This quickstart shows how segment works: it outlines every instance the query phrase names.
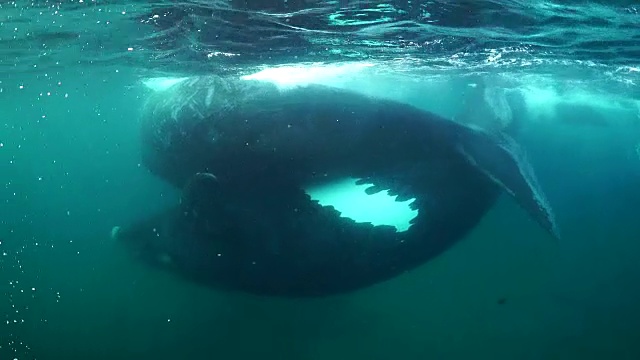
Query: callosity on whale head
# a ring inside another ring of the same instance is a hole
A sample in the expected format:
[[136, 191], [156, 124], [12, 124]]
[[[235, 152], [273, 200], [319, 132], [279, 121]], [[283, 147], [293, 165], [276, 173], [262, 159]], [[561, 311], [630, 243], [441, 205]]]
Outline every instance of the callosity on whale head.
[[[551, 234], [558, 235], [553, 214], [517, 144], [507, 135], [491, 134], [397, 102], [366, 96], [355, 92], [313, 84], [284, 90], [268, 82], [211, 76], [188, 78], [150, 96], [143, 111], [142, 126], [143, 162], [154, 174], [185, 190], [181, 203], [174, 208], [120, 230], [119, 239], [137, 244], [146, 259], [171, 258], [169, 262], [150, 261], [193, 280], [216, 287], [279, 296], [319, 296], [352, 291], [393, 277], [433, 258], [467, 234], [489, 210], [501, 192], [506, 191]], [[398, 204], [401, 221], [389, 222], [388, 216], [361, 218], [363, 206], [350, 209], [344, 198], [358, 192], [370, 211], [376, 207], [372, 197], [393, 196], [392, 204]], [[366, 196], [356, 188], [366, 184]]]

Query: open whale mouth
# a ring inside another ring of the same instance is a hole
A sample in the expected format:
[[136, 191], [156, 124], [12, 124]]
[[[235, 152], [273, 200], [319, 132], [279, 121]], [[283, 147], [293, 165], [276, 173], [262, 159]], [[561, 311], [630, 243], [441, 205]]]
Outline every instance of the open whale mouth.
[[365, 191], [373, 184], [359, 184], [357, 179], [351, 178], [343, 178], [338, 180], [305, 188], [305, 192], [322, 206], [331, 206], [341, 213], [341, 217], [349, 218], [358, 223], [370, 223], [375, 226], [385, 225], [394, 227], [398, 233], [406, 231], [411, 227], [411, 221], [418, 216], [418, 211], [412, 208], [411, 204], [415, 201], [415, 198], [399, 201], [396, 196], [390, 195], [387, 189], [370, 195]]

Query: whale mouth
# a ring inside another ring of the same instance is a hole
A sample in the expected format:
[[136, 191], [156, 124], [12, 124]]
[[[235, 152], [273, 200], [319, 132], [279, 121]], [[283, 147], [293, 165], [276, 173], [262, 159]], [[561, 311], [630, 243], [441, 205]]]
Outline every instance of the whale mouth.
[[385, 225], [394, 227], [397, 232], [405, 232], [412, 226], [412, 220], [418, 216], [418, 211], [411, 206], [416, 199], [398, 200], [398, 196], [390, 195], [388, 190], [381, 189], [374, 193], [367, 191], [374, 183], [362, 183], [360, 179], [348, 178], [343, 178], [331, 182], [319, 184], [307, 187], [304, 190], [311, 198], [322, 206], [330, 206], [341, 213], [341, 217], [349, 218], [358, 223], [370, 223], [375, 226]]

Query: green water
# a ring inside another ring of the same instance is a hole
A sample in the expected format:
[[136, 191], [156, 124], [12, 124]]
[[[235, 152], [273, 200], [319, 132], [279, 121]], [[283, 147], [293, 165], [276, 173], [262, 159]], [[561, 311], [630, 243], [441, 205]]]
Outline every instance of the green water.
[[[48, 75], [8, 75], [2, 80], [0, 132], [0, 236], [1, 242], [0, 359], [464, 359], [640, 359], [640, 315], [638, 281], [640, 277], [637, 208], [640, 191], [630, 182], [636, 174], [626, 166], [634, 163], [620, 141], [606, 148], [580, 148], [578, 144], [609, 141], [620, 130], [569, 130], [544, 137], [546, 143], [530, 154], [556, 208], [564, 237], [559, 243], [549, 238], [517, 205], [505, 196], [469, 237], [439, 258], [403, 276], [350, 295], [310, 300], [284, 300], [213, 291], [139, 264], [109, 240], [110, 227], [177, 201], [177, 193], [138, 165], [137, 112], [145, 91], [132, 83], [133, 74], [124, 69], [106, 68], [99, 71], [69, 71]], [[528, 138], [530, 144], [540, 144], [543, 131]]]

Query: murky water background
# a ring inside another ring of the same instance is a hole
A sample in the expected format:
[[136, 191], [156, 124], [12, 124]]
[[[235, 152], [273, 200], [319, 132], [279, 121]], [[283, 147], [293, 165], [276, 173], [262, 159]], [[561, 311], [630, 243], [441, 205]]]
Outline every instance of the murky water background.
[[[352, 358], [453, 359], [480, 358], [503, 359], [638, 359], [640, 291], [638, 204], [640, 200], [640, 90], [640, 15], [634, 2], [468, 1], [334, 1], [283, 1], [218, 1], [214, 2], [152, 3], [112, 1], [0, 2], [0, 353], [1, 359], [101, 359], [246, 358], [303, 359]], [[406, 275], [350, 295], [313, 300], [281, 300], [217, 292], [135, 263], [108, 240], [111, 227], [175, 202], [179, 194], [141, 167], [138, 150], [138, 112], [147, 90], [140, 81], [152, 76], [205, 73], [248, 74], [270, 66], [312, 62], [332, 63], [339, 70], [311, 79], [404, 101], [449, 116], [456, 112], [467, 76], [484, 76], [496, 88], [521, 93], [526, 102], [514, 111], [522, 125], [522, 141], [557, 214], [563, 233], [562, 242], [554, 242], [513, 202], [504, 197], [469, 237], [439, 258]], [[374, 64], [363, 72], [341, 71], [346, 61]]]

